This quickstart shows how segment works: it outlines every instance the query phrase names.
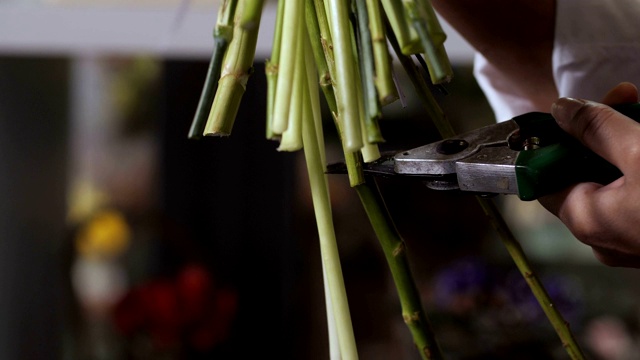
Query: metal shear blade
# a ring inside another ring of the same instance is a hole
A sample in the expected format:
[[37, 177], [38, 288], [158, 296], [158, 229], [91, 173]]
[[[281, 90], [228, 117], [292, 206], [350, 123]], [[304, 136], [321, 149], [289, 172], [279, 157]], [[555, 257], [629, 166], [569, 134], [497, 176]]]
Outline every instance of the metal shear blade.
[[[420, 175], [432, 178], [437, 175], [455, 175], [459, 190], [492, 193], [517, 194], [517, 184], [515, 172], [515, 164], [517, 152], [509, 148], [509, 139], [520, 127], [513, 121], [507, 121], [497, 124], [491, 125], [465, 133], [455, 137], [430, 144], [397, 154], [394, 158], [395, 162], [394, 171], [400, 174]], [[436, 186], [432, 188], [441, 189]]]

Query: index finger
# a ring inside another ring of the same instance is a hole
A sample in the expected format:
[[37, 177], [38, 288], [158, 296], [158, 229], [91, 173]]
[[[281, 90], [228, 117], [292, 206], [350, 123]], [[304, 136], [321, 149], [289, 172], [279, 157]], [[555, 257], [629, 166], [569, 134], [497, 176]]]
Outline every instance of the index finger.
[[629, 82], [622, 82], [608, 92], [605, 96], [602, 101], [603, 104], [610, 105], [637, 103], [638, 101], [638, 91], [637, 87], [633, 84]]

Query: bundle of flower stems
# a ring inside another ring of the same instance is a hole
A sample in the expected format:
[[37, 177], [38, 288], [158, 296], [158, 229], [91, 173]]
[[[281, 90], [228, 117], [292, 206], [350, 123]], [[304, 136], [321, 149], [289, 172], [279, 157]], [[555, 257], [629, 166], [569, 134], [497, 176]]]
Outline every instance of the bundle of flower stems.
[[[331, 359], [358, 359], [332, 219], [329, 190], [325, 173], [326, 166], [320, 108], [321, 96], [326, 101], [341, 139], [350, 184], [357, 192], [385, 254], [399, 297], [403, 318], [423, 359], [442, 359], [442, 353], [432, 332], [408, 263], [405, 245], [394, 224], [374, 181], [364, 177], [361, 164], [379, 159], [378, 144], [384, 141], [378, 124], [382, 107], [398, 99], [398, 92], [392, 76], [392, 58], [388, 44], [392, 45], [396, 58], [408, 73], [429, 117], [443, 137], [454, 136], [452, 128], [431, 94], [427, 83], [440, 84], [450, 81], [452, 72], [444, 47], [445, 36], [429, 0], [279, 0], [278, 4], [272, 53], [266, 64], [267, 88], [266, 138], [279, 142], [278, 151], [304, 150], [320, 242]], [[190, 139], [207, 136], [228, 136], [231, 132], [244, 91], [251, 73], [264, 0], [222, 0], [220, 6], [214, 36], [214, 49], [201, 97], [189, 134]], [[532, 270], [521, 248], [492, 202], [479, 198], [480, 203], [558, 334], [571, 359], [579, 359], [583, 356], [568, 327]], [[429, 78], [424, 78], [412, 59], [413, 54], [425, 65]]]

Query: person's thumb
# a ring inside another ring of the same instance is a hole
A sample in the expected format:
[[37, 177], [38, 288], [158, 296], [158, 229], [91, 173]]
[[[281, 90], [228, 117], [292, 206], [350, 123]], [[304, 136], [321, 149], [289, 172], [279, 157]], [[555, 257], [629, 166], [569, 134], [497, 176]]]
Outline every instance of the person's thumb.
[[616, 166], [623, 172], [631, 167], [638, 168], [638, 157], [640, 153], [640, 124], [616, 111], [609, 106], [587, 100], [568, 98], [561, 98], [552, 105], [552, 114], [561, 128], [579, 140], [586, 146], [602, 157]]

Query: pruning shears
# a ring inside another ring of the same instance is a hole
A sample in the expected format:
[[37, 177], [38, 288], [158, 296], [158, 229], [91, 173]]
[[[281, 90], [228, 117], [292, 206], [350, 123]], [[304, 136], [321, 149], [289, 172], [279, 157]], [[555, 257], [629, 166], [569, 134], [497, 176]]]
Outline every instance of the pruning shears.
[[[490, 125], [449, 138], [412, 149], [384, 156], [375, 162], [364, 164], [363, 171], [368, 175], [398, 178], [413, 178], [421, 180], [430, 188], [438, 190], [458, 190], [483, 194], [515, 194], [522, 200], [533, 200], [579, 182], [594, 182], [606, 184], [622, 176], [621, 172], [614, 166], [587, 148], [560, 128], [550, 113], [532, 112], [515, 117], [510, 120]], [[640, 121], [640, 103], [615, 106], [613, 108], [636, 121]], [[347, 170], [343, 163], [329, 165], [327, 173], [343, 173]]]

